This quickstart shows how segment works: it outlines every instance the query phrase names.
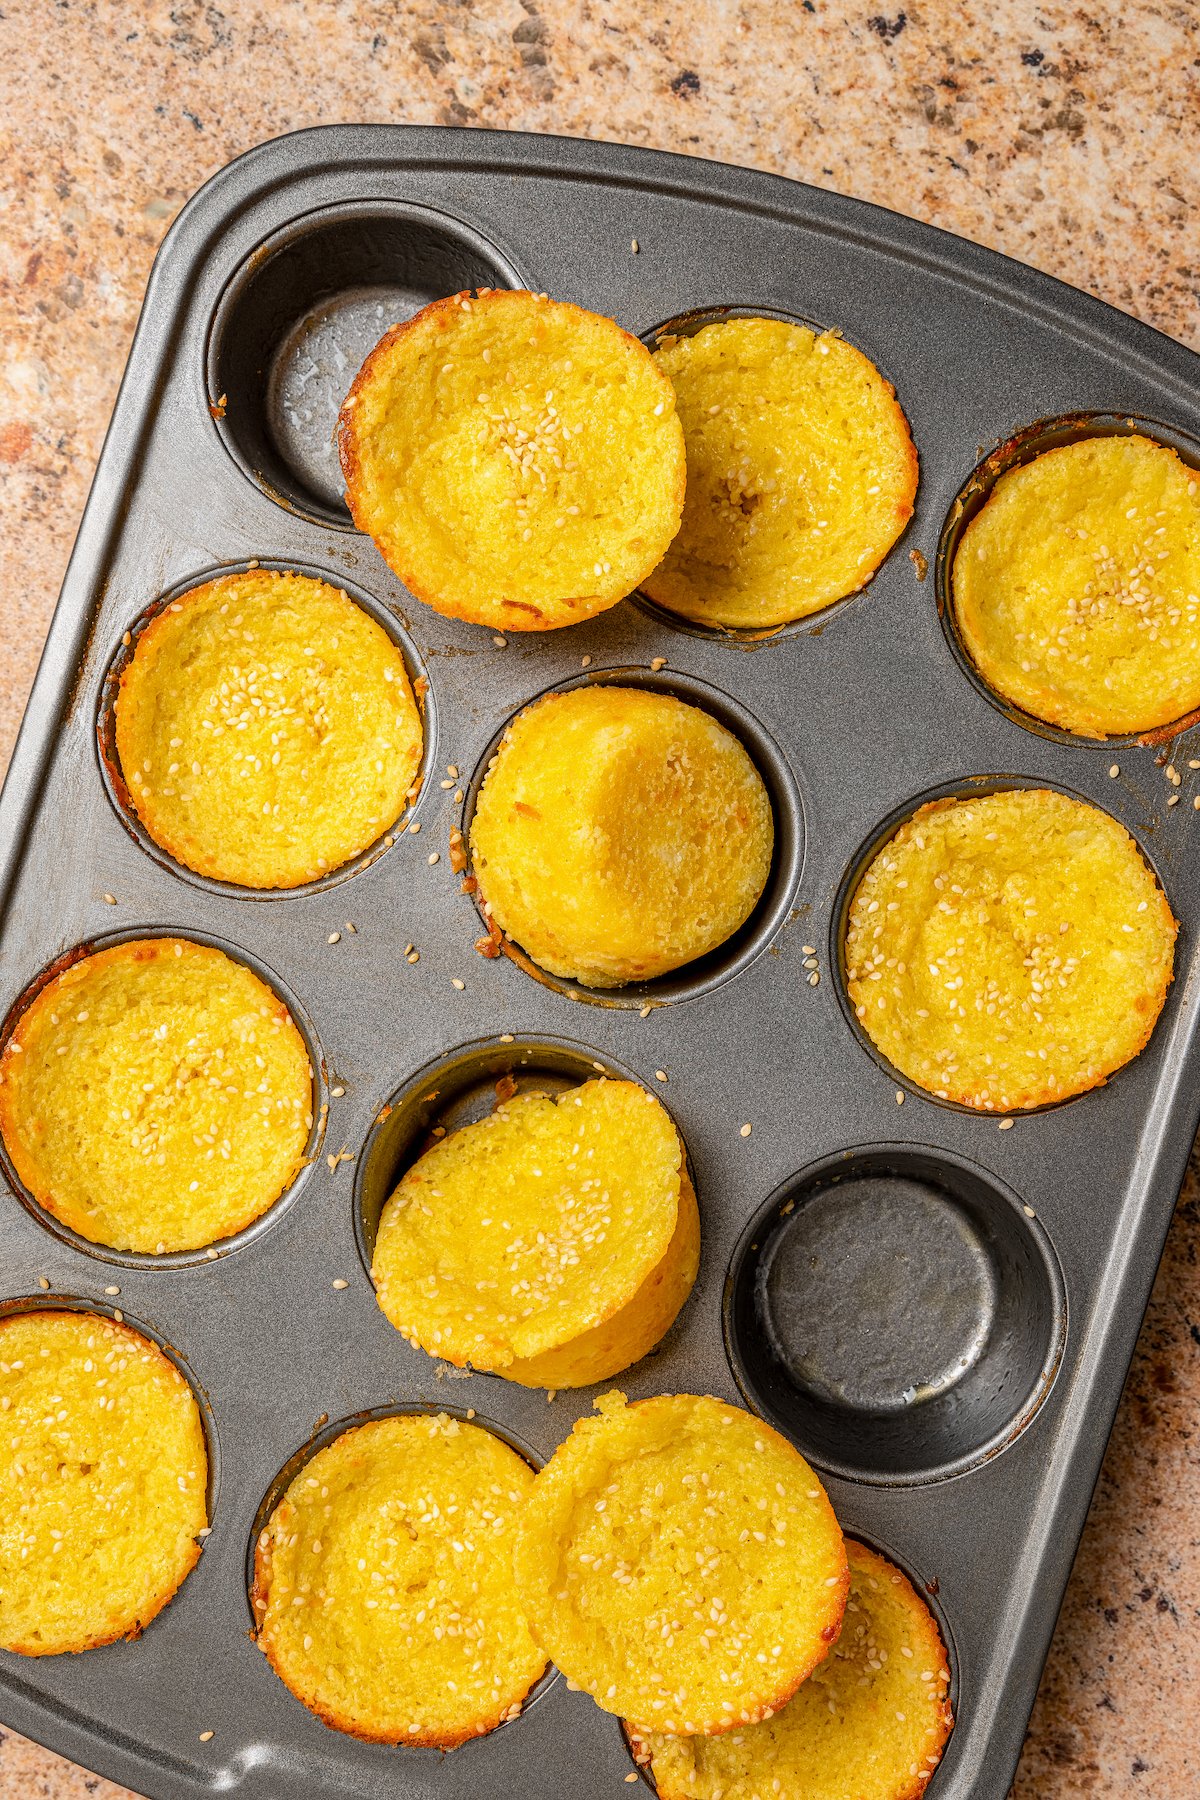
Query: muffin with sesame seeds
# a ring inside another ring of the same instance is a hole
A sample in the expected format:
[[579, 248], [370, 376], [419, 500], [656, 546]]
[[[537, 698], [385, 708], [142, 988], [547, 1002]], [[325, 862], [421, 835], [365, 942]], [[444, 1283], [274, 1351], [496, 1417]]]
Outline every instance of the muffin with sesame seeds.
[[1151, 1035], [1172, 977], [1176, 926], [1169, 904], [1135, 841], [1121, 825], [1097, 808], [1048, 789], [1022, 789], [923, 805], [875, 854], [852, 896], [845, 942], [846, 984], [857, 1018], [876, 1047], [898, 1070], [935, 1096], [987, 1111], [1009, 1112], [1060, 1101], [1098, 1085], [1140, 1052]]
[[659, 692], [604, 684], [547, 695], [527, 708], [511, 723], [484, 780], [469, 833], [474, 873], [490, 920], [544, 970], [600, 989], [655, 978], [702, 957], [729, 939], [754, 911], [771, 871], [775, 825], [765, 783], [742, 742], [705, 710]]
[[138, 1636], [174, 1595], [196, 1562], [207, 1527], [207, 1448], [199, 1408], [185, 1378], [160, 1348], [129, 1326], [95, 1314], [38, 1308], [0, 1319], [0, 1647], [29, 1657], [75, 1652]]
[[1091, 738], [1153, 732], [1200, 711], [1200, 476], [1172, 450], [1142, 435], [1090, 437], [1054, 448], [1000, 475], [984, 505], [966, 527], [954, 555], [951, 577], [953, 615], [963, 645], [983, 680], [1003, 698], [1040, 720]]
[[533, 1482], [533, 1470], [491, 1431], [444, 1416], [399, 1415], [345, 1430], [305, 1463], [274, 1510], [256, 1545], [252, 1599], [258, 1643], [291, 1693], [329, 1726], [370, 1741], [452, 1748], [516, 1716], [547, 1664], [522, 1620], [511, 1573], [512, 1546], [517, 1523]]
[[437, 301], [389, 331], [366, 360], [342, 408], [337, 438], [352, 518], [412, 593], [440, 613], [508, 632], [546, 630], [574, 624], [614, 605], [655, 568], [679, 526], [685, 479], [683, 441], [671, 386], [642, 344], [609, 319], [526, 291], [482, 290]]
[[342, 591], [313, 577], [256, 568], [208, 581], [164, 606], [143, 630], [121, 678], [114, 708], [117, 758], [130, 802], [151, 838], [184, 866], [204, 876], [255, 889], [293, 888], [333, 872], [383, 837], [415, 794], [423, 742], [423, 726], [402, 654], [383, 628]]
[[252, 970], [216, 949], [175, 937], [132, 940], [80, 957], [43, 984], [17, 1019], [0, 1054], [0, 1135], [20, 1181], [47, 1212], [90, 1241], [120, 1250], [162, 1254], [207, 1246], [248, 1226], [276, 1201], [301, 1169], [313, 1117], [314, 1077], [303, 1037], [282, 1000]]
[[488, 1118], [458, 1130], [429, 1148], [405, 1174], [381, 1214], [372, 1267], [380, 1307], [407, 1340], [459, 1367], [493, 1371], [523, 1385], [560, 1389], [608, 1379], [648, 1353], [669, 1328], [694, 1282], [699, 1259], [699, 1218], [678, 1135], [663, 1106], [635, 1082], [597, 1079], [557, 1095], [521, 1092], [498, 1106]]
[[674, 386], [685, 438], [687, 471], [686, 503], [680, 532], [642, 590], [660, 605], [700, 624], [745, 630], [770, 630], [813, 614], [863, 587], [898, 539], [913, 511], [919, 469], [909, 427], [891, 386], [863, 353], [833, 332], [817, 333], [805, 326], [762, 317], [733, 319], [704, 326], [691, 336], [662, 336], [654, 360]]
[[851, 1586], [840, 1634], [831, 1651], [787, 1704], [770, 1719], [717, 1736], [672, 1736], [631, 1730], [630, 1739], [635, 1758], [650, 1774], [661, 1800], [838, 1800], [918, 1800], [939, 1762], [953, 1722], [948, 1700], [949, 1672], [945, 1647], [929, 1609], [897, 1567], [856, 1541], [846, 1540]]
[[842, 1535], [822, 1486], [800, 1454], [775, 1431], [743, 1410], [711, 1397], [663, 1396], [628, 1405], [618, 1392], [598, 1400], [598, 1414], [581, 1420], [538, 1475], [521, 1519], [514, 1558], [518, 1584], [532, 1635], [570, 1681], [589, 1692], [599, 1705], [649, 1731], [677, 1734], [721, 1733], [775, 1713], [827, 1654], [840, 1629], [849, 1579]]

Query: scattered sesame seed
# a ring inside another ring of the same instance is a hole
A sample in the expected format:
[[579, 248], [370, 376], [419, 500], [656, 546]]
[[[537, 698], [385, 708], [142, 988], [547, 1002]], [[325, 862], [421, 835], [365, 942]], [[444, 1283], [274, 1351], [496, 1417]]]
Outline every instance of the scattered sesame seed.
[[204, 1731], [199, 1734], [199, 1741], [207, 1743], [213, 1739], [214, 1735], [214, 1731], [210, 1729]]
[[1118, 777], [1120, 773], [1120, 769], [1118, 763], [1113, 763], [1110, 767], [1108, 772], [1111, 779]]
[[666, 1072], [660, 1069], [655, 1071], [655, 1078], [660, 1082], [665, 1083], [668, 1079]]
[[581, 667], [586, 668], [591, 664], [593, 658], [589, 655], [584, 655], [581, 659]]
[[458, 978], [452, 978], [452, 985], [457, 991], [465, 991], [465, 982]]
[[50, 1286], [50, 1282], [48, 1278], [44, 1276], [38, 1276], [38, 1284], [41, 1289], [48, 1290]]
[[1200, 794], [1193, 798], [1193, 808], [1200, 811]]
[[802, 953], [807, 956], [816, 955], [816, 947], [806, 944], [802, 946]]
[[640, 246], [637, 238], [633, 237], [631, 240], [631, 253], [638, 254]]
[[503, 636], [495, 635], [492, 640], [495, 647], [502, 648], [507, 647], [507, 641]]
[[813, 970], [807, 977], [809, 987], [815, 987], [819, 985], [820, 975], [818, 970]]
[[116, 1296], [120, 1294], [120, 1287], [116, 1285], [107, 1285], [104, 1290], [105, 1294], [109, 1296]]
[[1032, 1218], [1036, 1217], [1035, 1209], [1026, 1204], [1023, 1206], [1023, 1210], [1026, 1216]]
[[112, 905], [117, 905], [116, 897], [112, 894], [106, 891], [102, 897], [105, 904]]
[[752, 1124], [748, 1122], [741, 1126], [740, 1131], [741, 1137], [746, 1138], [750, 1136], [752, 1131]]
[[411, 833], [415, 835], [419, 833], [421, 829], [421, 825], [420, 821], [413, 821], [408, 828]]
[[348, 1282], [342, 1278], [335, 1278], [332, 1282], [333, 1289], [340, 1291], [345, 1290], [348, 1286]]
[[897, 1090], [895, 1096], [897, 1105], [903, 1105], [905, 1098], [904, 1090]]
[[429, 865], [436, 865], [440, 860], [440, 853], [436, 851], [429, 854], [428, 861]]
[[667, 658], [662, 656], [658, 656], [651, 659], [650, 667], [652, 671], [658, 672], [667, 664]]
[[648, 1003], [639, 1010], [639, 1017], [644, 1019], [650, 1015], [652, 1008]]
[[500, 1042], [510, 1043], [514, 1041], [514, 1036], [510, 1033], [503, 1033], [500, 1038]]
[[1193, 770], [1200, 769], [1200, 758], [1191, 758], [1188, 763], [1188, 767]]
[[1180, 795], [1174, 794], [1168, 798], [1167, 805], [1170, 807], [1177, 805], [1181, 797]]
[[343, 1086], [339, 1085], [330, 1089], [331, 1097], [344, 1097], [346, 1089]]
[[337, 931], [332, 931], [327, 938], [327, 943], [332, 945], [340, 942], [341, 934]]
[[1002, 1131], [1013, 1129], [1014, 1120], [1010, 1118], [1000, 1120], [998, 1129]]

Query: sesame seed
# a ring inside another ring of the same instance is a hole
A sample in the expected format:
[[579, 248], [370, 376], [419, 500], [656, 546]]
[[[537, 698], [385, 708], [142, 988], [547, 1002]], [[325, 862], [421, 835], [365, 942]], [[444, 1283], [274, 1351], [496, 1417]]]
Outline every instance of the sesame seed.
[[345, 1290], [348, 1286], [348, 1282], [342, 1278], [335, 1278], [332, 1282], [332, 1286], [335, 1290], [340, 1291]]
[[802, 946], [802, 954], [808, 956], [816, 955], [816, 947], [806, 944]]
[[341, 934], [337, 931], [332, 931], [327, 938], [327, 943], [332, 945], [340, 942]]
[[38, 1276], [38, 1284], [41, 1289], [48, 1290], [50, 1286], [50, 1282], [48, 1278], [44, 1276]]
[[210, 1729], [204, 1731], [199, 1734], [199, 1741], [207, 1743], [213, 1739], [214, 1735], [214, 1731]]
[[902, 1090], [897, 1090], [895, 1097], [897, 1105], [903, 1105], [906, 1096]]
[[741, 1137], [746, 1138], [750, 1136], [752, 1131], [752, 1124], [748, 1122], [741, 1126], [740, 1131]]
[[117, 905], [116, 897], [112, 894], [107, 892], [102, 896], [104, 904], [113, 905]]
[[500, 1042], [510, 1043], [514, 1041], [514, 1035], [510, 1033], [503, 1033], [500, 1038]]
[[662, 656], [658, 656], [651, 659], [650, 667], [652, 671], [659, 672], [667, 664], [667, 658]]
[[344, 1087], [339, 1085], [334, 1087], [330, 1090], [331, 1094], [331, 1097], [343, 1097], [346, 1091]]
[[507, 641], [503, 636], [495, 635], [492, 640], [495, 647], [502, 648], [507, 647]]
[[1168, 798], [1167, 803], [1169, 808], [1178, 804], [1181, 797], [1176, 793]]
[[421, 825], [420, 821], [414, 821], [408, 828], [410, 832], [414, 835], [419, 833], [421, 829]]
[[110, 1285], [105, 1287], [104, 1291], [107, 1296], [116, 1296], [120, 1294], [120, 1287], [116, 1285]]
[[820, 978], [819, 971], [815, 970], [807, 976], [808, 985], [815, 988], [819, 984]]
[[999, 1121], [998, 1129], [1004, 1131], [1012, 1129], [1014, 1124], [1014, 1120], [1010, 1118]]
[[1023, 1210], [1026, 1216], [1032, 1218], [1036, 1217], [1036, 1213], [1034, 1209], [1026, 1204], [1023, 1206]]
[[640, 246], [637, 238], [633, 237], [631, 240], [631, 253], [638, 254]]
[[655, 1071], [655, 1078], [660, 1082], [665, 1083], [668, 1079], [666, 1072], [660, 1069]]
[[1120, 769], [1118, 763], [1113, 763], [1110, 767], [1108, 772], [1111, 779], [1118, 777], [1120, 773]]
[[436, 865], [440, 860], [440, 853], [436, 851], [429, 854], [428, 861], [429, 865]]
[[452, 982], [451, 984], [457, 991], [465, 991], [465, 982], [458, 978], [452, 978]]
[[586, 668], [591, 664], [592, 660], [591, 655], [584, 655], [581, 660], [581, 667]]

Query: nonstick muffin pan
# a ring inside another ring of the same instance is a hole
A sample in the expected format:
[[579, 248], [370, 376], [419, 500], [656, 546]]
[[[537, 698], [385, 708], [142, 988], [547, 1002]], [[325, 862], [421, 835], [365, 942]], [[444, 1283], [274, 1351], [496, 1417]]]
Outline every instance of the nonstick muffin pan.
[[[698, 1286], [659, 1351], [617, 1381], [631, 1396], [704, 1391], [745, 1402], [790, 1434], [823, 1474], [843, 1527], [899, 1562], [936, 1609], [951, 1654], [956, 1728], [929, 1791], [940, 1800], [1003, 1800], [1200, 1112], [1198, 990], [1200, 730], [1155, 746], [1072, 741], [1009, 714], [970, 676], [943, 621], [946, 547], [982, 481], [1035, 437], [1143, 428], [1200, 465], [1200, 359], [1126, 316], [987, 251], [858, 202], [718, 164], [583, 142], [436, 129], [336, 127], [278, 139], [220, 172], [183, 211], [163, 245], [0, 808], [0, 1012], [73, 947], [116, 934], [184, 933], [228, 948], [288, 995], [310, 1036], [320, 1106], [314, 1158], [300, 1186], [215, 1258], [120, 1258], [53, 1230], [12, 1179], [0, 1200], [0, 1299], [120, 1308], [171, 1347], [201, 1392], [220, 1485], [201, 1563], [143, 1639], [70, 1658], [0, 1657], [0, 1715], [15, 1728], [158, 1800], [226, 1793], [272, 1799], [601, 1800], [634, 1770], [618, 1723], [556, 1678], [516, 1722], [451, 1754], [364, 1745], [324, 1727], [290, 1696], [251, 1641], [246, 1562], [260, 1508], [315, 1435], [379, 1408], [469, 1408], [537, 1462], [550, 1454], [595, 1393], [546, 1394], [443, 1368], [402, 1340], [376, 1308], [366, 1269], [382, 1197], [429, 1130], [478, 1116], [502, 1075], [560, 1086], [599, 1068], [637, 1075], [667, 1104], [685, 1141], [699, 1196], [704, 1241]], [[706, 631], [633, 599], [577, 628], [505, 641], [413, 603], [345, 513], [329, 432], [360, 359], [390, 322], [470, 283], [524, 285], [614, 316], [638, 335], [713, 309], [764, 311], [840, 329], [894, 381], [922, 461], [915, 517], [863, 593], [766, 641]], [[1104, 1088], [1013, 1123], [935, 1102], [895, 1076], [854, 1029], [840, 984], [840, 925], [853, 873], [885, 827], [936, 795], [1050, 784], [1109, 809], [1142, 844], [1180, 919], [1175, 982], [1148, 1049]], [[408, 828], [306, 890], [257, 896], [180, 871], [133, 823], [109, 754], [112, 677], [148, 608], [210, 573], [255, 559], [343, 583], [393, 634], [426, 690], [427, 775]], [[707, 705], [746, 741], [777, 808], [777, 861], [759, 909], [729, 946], [662, 982], [598, 997], [474, 949], [482, 927], [455, 851], [494, 740], [512, 713], [548, 688], [619, 677]]]

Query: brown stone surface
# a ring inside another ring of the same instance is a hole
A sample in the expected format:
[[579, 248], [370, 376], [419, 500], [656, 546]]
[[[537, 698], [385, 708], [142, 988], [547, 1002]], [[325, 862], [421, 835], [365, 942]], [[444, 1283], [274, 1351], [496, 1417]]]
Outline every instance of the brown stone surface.
[[[113, 400], [154, 249], [187, 194], [235, 153], [289, 128], [340, 120], [444, 122], [592, 135], [755, 165], [899, 208], [1036, 264], [1200, 348], [1200, 158], [1200, 10], [1189, 0], [1096, 0], [1085, 6], [1017, 0], [862, 0], [707, 0], [667, 7], [658, 0], [363, 0], [7, 0], [0, 17], [5, 103], [0, 142], [0, 495], [0, 763], [10, 749]], [[1200, 1793], [1200, 1266], [1200, 1188], [1195, 1167], [1176, 1221], [1041, 1690], [1014, 1800], [1099, 1800], [1135, 1794], [1178, 1800]], [[8, 1734], [0, 1734], [0, 1797], [117, 1800], [123, 1792]]]

